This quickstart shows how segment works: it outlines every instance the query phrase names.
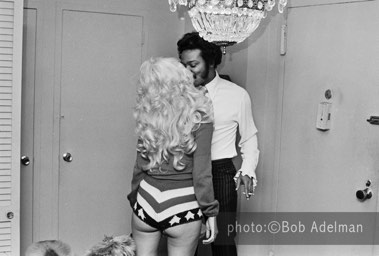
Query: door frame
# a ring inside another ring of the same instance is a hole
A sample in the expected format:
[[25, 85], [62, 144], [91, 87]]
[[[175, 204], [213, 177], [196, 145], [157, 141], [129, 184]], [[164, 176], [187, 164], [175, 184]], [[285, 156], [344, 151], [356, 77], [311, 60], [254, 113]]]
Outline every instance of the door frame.
[[[34, 159], [33, 194], [33, 200], [32, 209], [33, 215], [32, 222], [32, 240], [33, 242], [52, 238], [52, 226], [53, 216], [49, 213], [53, 210], [51, 206], [55, 199], [51, 193], [53, 187], [51, 173], [51, 162], [52, 156], [51, 152], [52, 138], [52, 121], [52, 112], [51, 108], [43, 107], [51, 105], [53, 101], [53, 89], [51, 85], [53, 80], [54, 74], [50, 68], [53, 64], [50, 56], [54, 56], [54, 49], [52, 32], [49, 28], [49, 24], [54, 16], [54, 12], [49, 12], [54, 4], [52, 1], [34, 0], [25, 0], [24, 9], [35, 9], [37, 14], [36, 22], [35, 77], [35, 84], [34, 105], [35, 109], [34, 116], [34, 144], [33, 148], [34, 152], [33, 161]], [[45, 17], [40, 13], [46, 13]]]

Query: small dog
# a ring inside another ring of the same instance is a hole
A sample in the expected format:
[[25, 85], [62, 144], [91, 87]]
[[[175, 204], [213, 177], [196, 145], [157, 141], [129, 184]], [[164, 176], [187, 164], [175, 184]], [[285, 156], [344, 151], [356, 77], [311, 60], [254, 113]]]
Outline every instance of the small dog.
[[[84, 256], [135, 256], [136, 246], [134, 241], [131, 235], [121, 235], [115, 237], [109, 236], [105, 236], [103, 241], [94, 246], [86, 252]], [[59, 240], [47, 240], [34, 243], [28, 247], [25, 256], [74, 256], [69, 245]]]
[[134, 241], [132, 237], [132, 235], [120, 235], [122, 236], [111, 237], [105, 236], [105, 237], [102, 242], [92, 247], [85, 255], [86, 256], [135, 256], [136, 246]]
[[44, 240], [46, 241], [41, 241], [34, 243], [27, 248], [25, 255], [28, 256], [73, 256], [70, 246], [58, 240]]

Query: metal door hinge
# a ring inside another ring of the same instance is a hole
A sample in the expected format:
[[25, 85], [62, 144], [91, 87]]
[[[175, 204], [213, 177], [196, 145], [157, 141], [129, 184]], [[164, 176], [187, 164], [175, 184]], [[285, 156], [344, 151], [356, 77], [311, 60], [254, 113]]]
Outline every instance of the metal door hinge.
[[281, 26], [281, 31], [280, 48], [280, 55], [282, 56], [286, 55], [287, 47], [287, 24], [286, 26], [285, 24]]

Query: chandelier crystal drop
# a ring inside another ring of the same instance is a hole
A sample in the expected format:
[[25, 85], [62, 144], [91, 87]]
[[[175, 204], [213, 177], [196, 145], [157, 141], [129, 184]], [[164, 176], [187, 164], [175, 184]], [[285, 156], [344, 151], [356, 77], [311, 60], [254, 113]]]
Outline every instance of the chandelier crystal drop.
[[[205, 40], [212, 42], [220, 46], [226, 47], [243, 41], [255, 31], [259, 25], [261, 20], [266, 17], [268, 11], [272, 10], [276, 3], [276, 0], [168, 0], [171, 12], [175, 12], [178, 5], [188, 6], [188, 13], [191, 19], [193, 26]], [[287, 0], [278, 0], [278, 10], [281, 14], [287, 4]]]

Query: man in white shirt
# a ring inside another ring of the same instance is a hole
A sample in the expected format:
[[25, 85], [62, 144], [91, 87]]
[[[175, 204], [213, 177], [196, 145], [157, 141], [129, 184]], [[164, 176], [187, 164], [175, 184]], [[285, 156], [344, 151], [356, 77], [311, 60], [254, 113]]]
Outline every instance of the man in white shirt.
[[[228, 224], [235, 224], [237, 205], [237, 191], [242, 184], [247, 201], [253, 193], [257, 182], [255, 170], [258, 162], [259, 154], [257, 143], [257, 130], [253, 120], [250, 97], [245, 89], [227, 80], [220, 78], [216, 69], [221, 62], [222, 58], [222, 53], [220, 47], [201, 38], [197, 32], [192, 32], [184, 35], [177, 43], [179, 56], [183, 65], [194, 74], [194, 86], [205, 86], [209, 96], [212, 101], [214, 112], [214, 129], [211, 148], [213, 181], [215, 197], [220, 202], [220, 213], [218, 219], [218, 224], [219, 234], [212, 246], [212, 252], [213, 256], [237, 256], [236, 244], [234, 240], [235, 234], [228, 234]], [[241, 167], [237, 172], [231, 159], [237, 155], [235, 144], [236, 140], [237, 130], [239, 131], [240, 139], [238, 144], [241, 149], [242, 163]]]

